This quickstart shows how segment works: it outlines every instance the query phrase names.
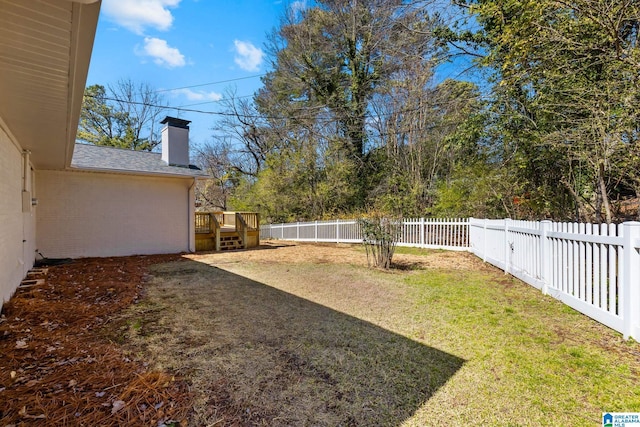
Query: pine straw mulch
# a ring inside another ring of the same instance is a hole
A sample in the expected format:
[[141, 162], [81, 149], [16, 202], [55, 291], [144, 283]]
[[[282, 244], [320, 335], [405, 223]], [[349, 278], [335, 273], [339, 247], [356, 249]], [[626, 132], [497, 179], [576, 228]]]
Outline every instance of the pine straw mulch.
[[71, 264], [49, 267], [44, 283], [29, 287], [19, 287], [12, 299], [4, 305], [0, 325], [0, 426], [41, 425], [128, 426], [153, 426], [186, 425], [192, 398], [186, 383], [168, 373], [150, 370], [143, 361], [133, 360], [116, 345], [107, 339], [101, 329], [120, 310], [136, 302], [147, 277], [147, 267], [152, 264], [177, 260], [177, 255], [143, 256], [75, 260]]

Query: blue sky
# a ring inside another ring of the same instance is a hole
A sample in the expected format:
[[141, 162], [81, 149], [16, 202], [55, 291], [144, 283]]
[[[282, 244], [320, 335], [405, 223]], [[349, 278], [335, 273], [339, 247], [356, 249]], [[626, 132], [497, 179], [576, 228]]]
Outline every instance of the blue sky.
[[[237, 97], [252, 95], [261, 85], [259, 76], [265, 73], [268, 67], [264, 53], [264, 46], [269, 32], [277, 25], [287, 6], [304, 7], [305, 1], [267, 0], [103, 0], [88, 77], [87, 85], [99, 84], [107, 86], [121, 79], [130, 79], [137, 83], [146, 83], [162, 92], [170, 106], [193, 105], [193, 109], [215, 111], [220, 109], [219, 101], [227, 90], [236, 90]], [[168, 113], [191, 121], [191, 139], [195, 145], [210, 139], [210, 129], [217, 117], [205, 114], [173, 111]], [[224, 83], [203, 85], [209, 83], [236, 80]], [[195, 86], [185, 89], [167, 90]]]
[[[222, 107], [219, 102], [226, 92], [233, 89], [238, 97], [251, 96], [261, 85], [260, 77], [270, 68], [263, 49], [267, 36], [278, 24], [287, 7], [304, 8], [314, 0], [103, 0], [88, 77], [87, 85], [100, 84], [106, 86], [115, 84], [119, 79], [129, 79], [136, 83], [147, 83], [162, 93], [168, 105], [211, 112], [220, 111]], [[211, 128], [218, 117], [210, 114], [169, 110], [167, 114], [193, 121], [190, 126], [192, 146], [211, 140]], [[454, 63], [441, 66], [436, 76], [439, 81], [447, 77], [463, 78], [458, 72], [468, 67], [468, 59], [457, 59]], [[440, 12], [444, 12], [445, 6], [439, 6]]]

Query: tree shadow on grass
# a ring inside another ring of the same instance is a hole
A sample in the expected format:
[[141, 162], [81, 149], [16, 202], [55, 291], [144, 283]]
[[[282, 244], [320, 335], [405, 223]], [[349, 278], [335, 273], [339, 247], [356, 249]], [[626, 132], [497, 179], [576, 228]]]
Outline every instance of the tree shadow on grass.
[[463, 359], [419, 343], [370, 323], [252, 280], [206, 264], [193, 261], [184, 261], [154, 266], [155, 277], [149, 287], [146, 303], [159, 308], [148, 333], [133, 339], [143, 346], [160, 362], [188, 375], [196, 394], [195, 424], [219, 422], [223, 425], [256, 425], [397, 426], [412, 415], [462, 367]]

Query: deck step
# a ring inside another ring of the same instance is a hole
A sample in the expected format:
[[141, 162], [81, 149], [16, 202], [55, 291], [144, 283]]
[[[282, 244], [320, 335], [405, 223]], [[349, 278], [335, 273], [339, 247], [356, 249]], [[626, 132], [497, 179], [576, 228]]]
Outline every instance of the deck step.
[[235, 234], [236, 235], [229, 235], [221, 237], [220, 242], [220, 250], [231, 250], [244, 249], [244, 245], [243, 245], [239, 235]]

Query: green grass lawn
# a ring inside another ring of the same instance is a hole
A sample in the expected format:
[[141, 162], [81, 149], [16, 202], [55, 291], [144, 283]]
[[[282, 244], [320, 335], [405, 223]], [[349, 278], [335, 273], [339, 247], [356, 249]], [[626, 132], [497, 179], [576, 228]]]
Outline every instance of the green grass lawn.
[[[300, 251], [301, 260], [295, 263], [253, 258], [247, 252], [199, 257], [194, 261], [161, 265], [154, 269], [155, 278], [148, 286], [146, 299], [128, 313], [130, 349], [160, 366], [188, 375], [196, 394], [196, 423], [215, 422], [260, 425], [333, 425], [456, 426], [479, 425], [520, 426], [600, 426], [602, 411], [640, 412], [640, 344], [623, 341], [620, 335], [515, 279], [485, 265], [468, 254], [446, 254], [460, 259], [460, 264], [475, 266], [455, 269], [413, 268], [388, 272], [368, 269], [360, 263], [320, 263], [304, 256], [304, 247], [274, 249]], [[443, 255], [437, 251], [416, 251], [400, 248], [399, 253], [408, 253], [429, 262]], [[340, 248], [346, 254], [358, 249]]]
[[639, 346], [635, 343], [623, 342], [619, 335], [517, 280], [497, 273], [432, 271], [417, 273], [403, 280], [411, 289], [414, 300], [413, 327], [409, 323], [393, 325], [414, 339], [429, 345], [436, 345], [467, 360], [457, 377], [443, 388], [443, 393], [425, 405], [407, 425], [423, 425], [427, 418], [439, 413], [457, 421], [459, 425], [486, 423], [505, 425], [601, 425], [601, 411], [640, 411]]

